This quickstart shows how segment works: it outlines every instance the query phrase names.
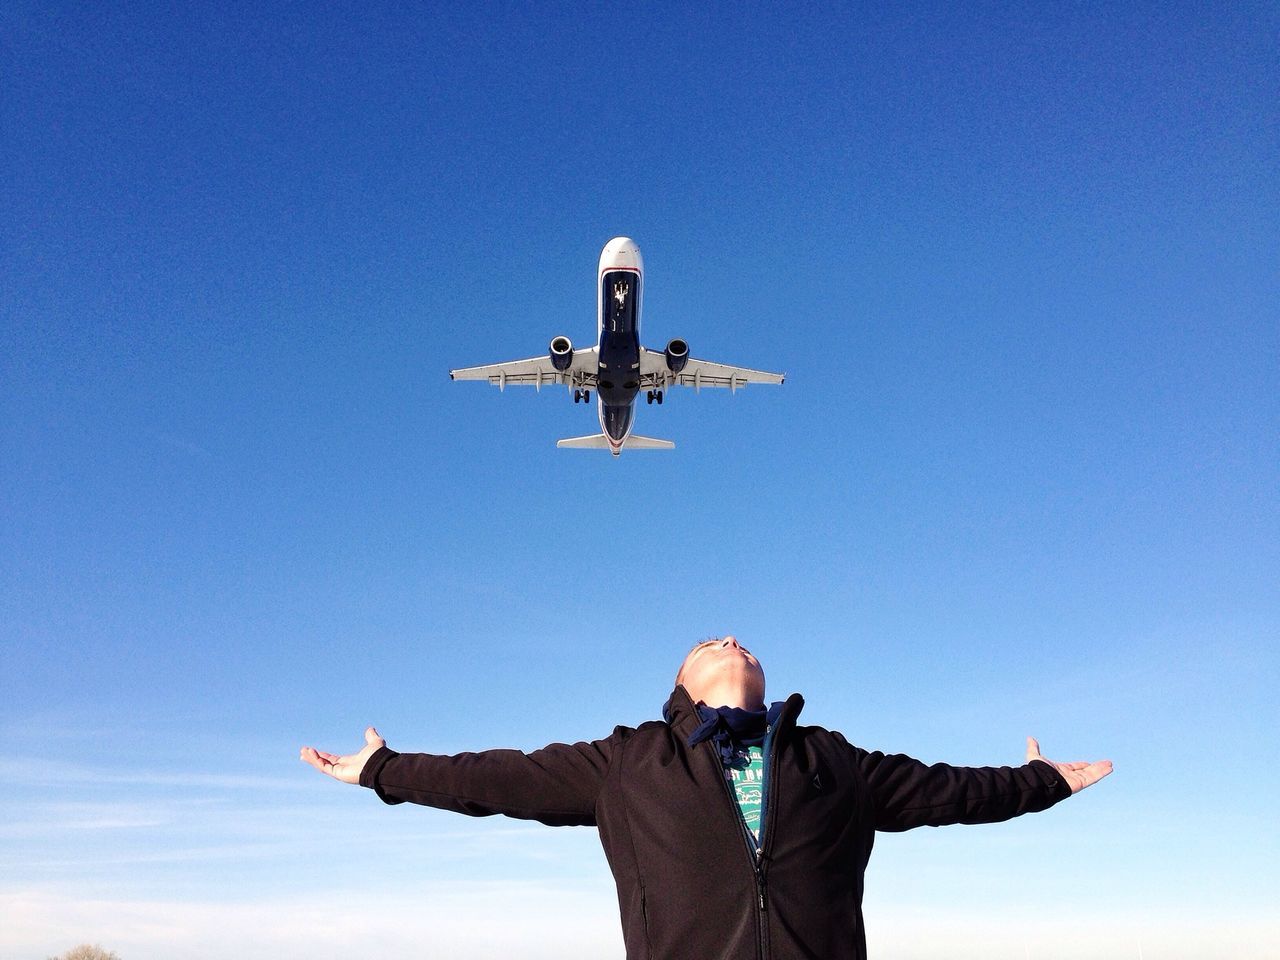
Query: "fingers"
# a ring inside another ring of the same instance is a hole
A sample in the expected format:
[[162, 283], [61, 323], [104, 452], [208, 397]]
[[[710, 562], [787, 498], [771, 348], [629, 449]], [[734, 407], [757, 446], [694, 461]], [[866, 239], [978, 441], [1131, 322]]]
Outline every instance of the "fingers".
[[1102, 760], [1090, 763], [1076, 762], [1068, 764], [1058, 763], [1054, 765], [1060, 771], [1074, 794], [1092, 785], [1111, 773], [1114, 767], [1111, 760]]
[[1102, 760], [1092, 763], [1079, 765], [1081, 769], [1076, 774], [1079, 784], [1078, 788], [1073, 784], [1073, 792], [1077, 792], [1099, 781], [1113, 771], [1113, 763], [1109, 760]]
[[385, 742], [373, 726], [368, 726], [364, 734], [365, 744], [359, 753], [351, 756], [342, 756], [319, 751], [309, 745], [300, 749], [300, 759], [326, 775], [343, 782], [352, 783], [357, 782], [361, 770], [369, 757], [377, 750], [385, 746]]
[[300, 759], [321, 772], [331, 775], [329, 768], [336, 758], [331, 755], [321, 753], [310, 746], [301, 748], [300, 755]]
[[1026, 762], [1040, 760], [1050, 764], [1060, 772], [1070, 787], [1073, 794], [1095, 783], [1112, 772], [1113, 768], [1112, 760], [1103, 760], [1090, 763], [1080, 761], [1063, 763], [1049, 760], [1040, 753], [1040, 747], [1036, 738], [1027, 736]]

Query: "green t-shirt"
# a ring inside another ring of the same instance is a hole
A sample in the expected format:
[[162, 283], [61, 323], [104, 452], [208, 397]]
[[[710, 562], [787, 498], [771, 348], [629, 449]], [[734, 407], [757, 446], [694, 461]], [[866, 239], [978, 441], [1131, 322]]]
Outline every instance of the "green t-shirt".
[[758, 746], [746, 747], [745, 752], [734, 765], [725, 768], [726, 776], [730, 781], [743, 820], [758, 848], [760, 841], [761, 817], [764, 788], [764, 757], [762, 748]]

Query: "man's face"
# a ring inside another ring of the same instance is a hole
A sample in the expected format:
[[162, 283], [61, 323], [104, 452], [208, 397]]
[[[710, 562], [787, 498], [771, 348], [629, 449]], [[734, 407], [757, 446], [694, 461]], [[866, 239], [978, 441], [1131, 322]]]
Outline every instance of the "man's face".
[[712, 706], [723, 705], [707, 699], [727, 696], [728, 691], [741, 691], [745, 701], [763, 703], [765, 686], [764, 672], [758, 660], [730, 635], [720, 639], [706, 641], [695, 646], [686, 657], [676, 677], [676, 682], [683, 685], [696, 703], [700, 701]]

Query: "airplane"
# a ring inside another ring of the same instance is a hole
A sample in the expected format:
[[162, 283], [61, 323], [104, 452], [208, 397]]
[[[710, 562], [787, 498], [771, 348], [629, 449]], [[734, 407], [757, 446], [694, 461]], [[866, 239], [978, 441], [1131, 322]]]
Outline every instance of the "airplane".
[[673, 449], [672, 441], [634, 435], [635, 401], [642, 390], [648, 404], [662, 404], [666, 390], [673, 386], [692, 387], [697, 394], [702, 388], [727, 387], [732, 393], [751, 383], [783, 384], [784, 375], [705, 361], [690, 357], [687, 341], [672, 338], [662, 351], [648, 350], [639, 343], [643, 287], [643, 261], [638, 246], [626, 236], [610, 239], [600, 254], [597, 278], [597, 345], [576, 351], [567, 335], [553, 336], [546, 355], [520, 360], [450, 370], [451, 380], [485, 380], [502, 390], [511, 385], [542, 387], [564, 384], [571, 392], [575, 403], [589, 402], [594, 389], [602, 433], [558, 440], [557, 447], [585, 449], [607, 449], [616, 457], [625, 449]]

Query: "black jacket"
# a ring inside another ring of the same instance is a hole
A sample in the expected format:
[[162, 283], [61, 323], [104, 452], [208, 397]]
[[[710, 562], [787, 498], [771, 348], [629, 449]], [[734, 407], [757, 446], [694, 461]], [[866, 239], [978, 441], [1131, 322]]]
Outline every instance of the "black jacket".
[[499, 814], [556, 825], [596, 825], [617, 886], [628, 960], [723, 957], [738, 960], [836, 960], [866, 957], [861, 910], [864, 874], [876, 830], [899, 831], [925, 825], [996, 822], [1043, 809], [1070, 795], [1070, 788], [1050, 765], [1038, 761], [1022, 767], [970, 768], [925, 764], [905, 756], [869, 752], [848, 743], [840, 733], [795, 724], [804, 699], [791, 695], [770, 737], [765, 767], [767, 784], [760, 855], [752, 852], [714, 745], [709, 740], [690, 750], [685, 742], [699, 720], [685, 688], [677, 687], [668, 704], [669, 722], [647, 722], [636, 728], [617, 727], [608, 738], [588, 743], [557, 744], [529, 753], [499, 750], [454, 755], [398, 754], [384, 747], [365, 766], [360, 780], [389, 804], [409, 801], [476, 816]]

